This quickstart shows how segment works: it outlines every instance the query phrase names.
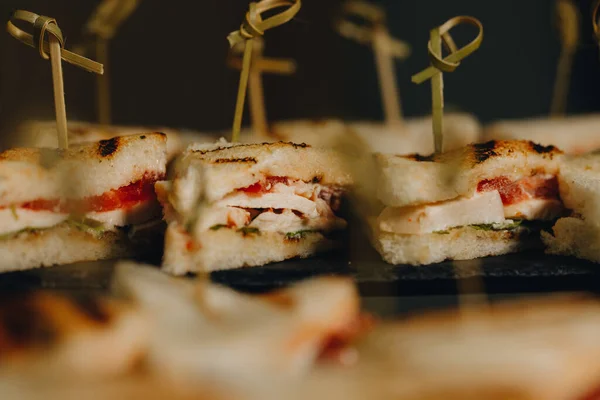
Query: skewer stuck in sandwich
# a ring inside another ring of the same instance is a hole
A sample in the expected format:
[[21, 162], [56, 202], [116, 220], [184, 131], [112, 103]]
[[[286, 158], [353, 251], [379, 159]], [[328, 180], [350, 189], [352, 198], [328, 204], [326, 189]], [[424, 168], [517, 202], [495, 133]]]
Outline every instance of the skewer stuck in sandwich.
[[160, 132], [119, 137], [92, 143], [71, 146], [68, 150], [19, 148], [0, 153], [0, 272], [62, 264], [134, 256], [139, 249], [131, 239], [134, 231], [149, 223], [160, 222], [161, 210], [154, 191], [154, 183], [164, 178], [166, 171], [166, 136]]
[[509, 253], [533, 247], [540, 247], [540, 227], [556, 219], [564, 210], [559, 196], [557, 176], [561, 151], [551, 146], [542, 146], [526, 141], [492, 141], [485, 143], [470, 145], [454, 151], [431, 156], [397, 156], [379, 155], [378, 159], [382, 173], [378, 196], [385, 207], [373, 224], [374, 245], [388, 263], [420, 265], [440, 262], [447, 259], [462, 260]]
[[289, 143], [235, 144], [221, 142], [213, 145], [191, 145], [182, 156], [171, 181], [157, 183], [156, 189], [168, 223], [163, 264], [164, 270], [178, 275], [190, 272], [204, 272], [248, 266], [258, 266], [295, 257], [307, 257], [332, 246], [332, 242], [327, 238], [331, 232], [345, 228], [346, 222], [337, 215], [342, 196], [352, 181], [335, 152], [306, 145]]

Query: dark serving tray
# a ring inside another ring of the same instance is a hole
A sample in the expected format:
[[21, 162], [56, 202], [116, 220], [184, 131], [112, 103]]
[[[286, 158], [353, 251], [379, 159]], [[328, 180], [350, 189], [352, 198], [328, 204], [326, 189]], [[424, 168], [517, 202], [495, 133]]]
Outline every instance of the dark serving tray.
[[[539, 252], [530, 252], [493, 257], [472, 261], [445, 262], [433, 265], [416, 267], [404, 265], [396, 266], [385, 264], [372, 249], [366, 247], [350, 257], [343, 253], [332, 253], [309, 259], [295, 259], [264, 266], [217, 272], [211, 274], [213, 281], [244, 291], [259, 292], [285, 286], [308, 277], [320, 275], [335, 275], [350, 276], [357, 280], [362, 296], [388, 296], [455, 295], [458, 286], [470, 281], [475, 282], [488, 293], [506, 293], [560, 291], [589, 291], [600, 292], [600, 266], [570, 257], [549, 256]], [[0, 290], [40, 288], [74, 292], [82, 291], [105, 292], [109, 290], [115, 263], [110, 261], [75, 264], [20, 272], [0, 274]]]

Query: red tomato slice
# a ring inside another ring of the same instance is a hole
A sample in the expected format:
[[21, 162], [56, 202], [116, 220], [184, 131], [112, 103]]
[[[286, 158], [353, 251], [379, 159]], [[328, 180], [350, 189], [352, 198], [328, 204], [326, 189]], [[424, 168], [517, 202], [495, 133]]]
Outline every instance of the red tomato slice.
[[71, 212], [75, 210], [79, 212], [101, 212], [112, 211], [118, 209], [128, 209], [142, 202], [156, 198], [154, 187], [155, 179], [144, 178], [127, 186], [111, 190], [101, 195], [88, 197], [81, 200], [75, 200], [64, 202], [57, 200], [50, 200], [40, 199], [25, 203], [19, 206], [23, 208], [36, 211]]
[[534, 198], [549, 199], [558, 198], [558, 183], [556, 177], [548, 178], [537, 176], [533, 176], [522, 179], [518, 181], [511, 181], [506, 177], [503, 176], [492, 179], [483, 180], [478, 184], [477, 191], [482, 192], [498, 190], [502, 199], [503, 205], [508, 205], [515, 204], [528, 199]]
[[257, 182], [247, 187], [238, 190], [251, 194], [261, 194], [269, 191], [274, 185], [278, 183], [282, 183], [287, 184], [288, 182], [288, 178], [275, 176], [276, 177], [269, 177], [262, 181]]

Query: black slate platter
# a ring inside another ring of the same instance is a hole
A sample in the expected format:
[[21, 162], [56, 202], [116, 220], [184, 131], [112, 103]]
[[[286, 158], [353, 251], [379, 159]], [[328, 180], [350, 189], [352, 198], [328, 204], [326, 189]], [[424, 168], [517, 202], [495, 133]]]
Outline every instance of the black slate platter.
[[[312, 276], [323, 275], [333, 275], [352, 276], [357, 282], [363, 296], [391, 296], [446, 295], [456, 293], [459, 279], [463, 282], [477, 278], [487, 293], [504, 293], [582, 290], [600, 292], [600, 266], [592, 263], [569, 257], [548, 256], [540, 252], [531, 252], [486, 258], [473, 261], [446, 262], [422, 267], [388, 265], [382, 261], [374, 251], [367, 249], [351, 258], [346, 254], [333, 253], [310, 259], [296, 259], [260, 267], [214, 272], [211, 276], [215, 282], [248, 292], [260, 292], [284, 286]], [[74, 292], [82, 291], [105, 292], [109, 289], [114, 267], [113, 261], [83, 263], [0, 275], [0, 290], [40, 288]]]

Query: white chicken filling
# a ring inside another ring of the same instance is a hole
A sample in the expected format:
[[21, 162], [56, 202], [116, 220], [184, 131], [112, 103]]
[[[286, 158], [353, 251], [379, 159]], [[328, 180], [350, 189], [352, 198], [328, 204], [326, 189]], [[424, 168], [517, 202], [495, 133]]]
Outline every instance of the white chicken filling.
[[297, 181], [287, 183], [277, 183], [271, 186], [267, 192], [259, 193], [247, 193], [242, 190], [233, 192], [222, 199], [204, 208], [193, 229], [198, 234], [208, 231], [227, 227], [232, 229], [251, 228], [261, 231], [287, 233], [301, 231], [329, 231], [342, 228], [346, 225], [345, 221], [334, 214], [331, 202], [336, 200], [332, 199], [334, 190], [319, 184]]
[[557, 217], [563, 209], [561, 202], [556, 199], [528, 199], [515, 204], [504, 206], [499, 192], [495, 190], [486, 192], [476, 193], [471, 197], [464, 197], [442, 202], [420, 206], [395, 208], [391, 207], [385, 208], [376, 222], [381, 231], [400, 234], [418, 235], [445, 231], [452, 228], [471, 225], [491, 225], [500, 227], [514, 224], [514, 219], [537, 220], [550, 220]]

